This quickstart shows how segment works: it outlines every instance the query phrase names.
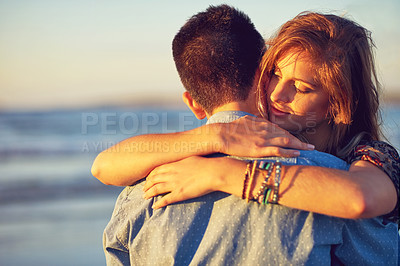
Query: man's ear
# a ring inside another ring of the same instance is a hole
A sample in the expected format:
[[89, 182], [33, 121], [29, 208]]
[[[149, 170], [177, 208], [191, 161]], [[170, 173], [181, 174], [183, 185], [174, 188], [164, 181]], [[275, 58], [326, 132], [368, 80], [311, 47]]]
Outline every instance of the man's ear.
[[202, 107], [194, 100], [193, 99], [189, 93], [188, 91], [184, 92], [182, 96], [183, 100], [185, 103], [190, 109], [193, 112], [197, 119], [201, 120], [205, 118], [207, 116], [206, 113]]

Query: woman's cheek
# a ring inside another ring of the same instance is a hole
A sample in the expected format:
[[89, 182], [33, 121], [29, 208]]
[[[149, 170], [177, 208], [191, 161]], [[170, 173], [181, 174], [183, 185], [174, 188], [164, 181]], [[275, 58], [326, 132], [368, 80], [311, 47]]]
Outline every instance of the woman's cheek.
[[271, 95], [277, 85], [278, 81], [277, 77], [275, 76], [271, 77], [271, 78], [269, 82], [266, 86], [268, 87], [266, 88], [264, 89], [266, 89], [269, 96]]

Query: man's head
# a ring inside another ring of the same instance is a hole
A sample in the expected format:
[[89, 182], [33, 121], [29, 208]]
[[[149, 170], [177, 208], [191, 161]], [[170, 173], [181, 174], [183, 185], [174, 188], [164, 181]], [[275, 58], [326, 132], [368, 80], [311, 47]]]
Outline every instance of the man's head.
[[215, 108], [231, 102], [246, 100], [253, 85], [254, 77], [264, 50], [264, 40], [247, 15], [227, 5], [211, 6], [205, 11], [192, 16], [185, 24], [176, 35], [173, 41], [173, 57], [182, 82], [189, 94], [207, 113], [211, 113]]

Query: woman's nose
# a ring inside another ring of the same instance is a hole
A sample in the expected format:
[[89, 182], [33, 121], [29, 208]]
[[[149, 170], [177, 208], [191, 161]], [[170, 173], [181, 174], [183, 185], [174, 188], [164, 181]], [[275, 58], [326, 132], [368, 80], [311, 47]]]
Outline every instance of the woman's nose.
[[271, 89], [270, 90], [270, 97], [273, 102], [282, 102], [286, 103], [291, 101], [291, 97], [289, 88], [288, 84], [286, 84], [280, 80], [276, 82], [272, 82], [276, 84], [270, 84], [273, 85]]

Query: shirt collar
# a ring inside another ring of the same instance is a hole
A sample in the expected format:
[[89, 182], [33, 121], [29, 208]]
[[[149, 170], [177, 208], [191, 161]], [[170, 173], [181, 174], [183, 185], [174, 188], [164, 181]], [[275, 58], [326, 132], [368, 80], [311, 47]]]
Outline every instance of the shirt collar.
[[255, 117], [257, 117], [256, 116], [250, 113], [242, 111], [222, 111], [214, 114], [208, 119], [207, 124], [218, 123], [229, 123], [242, 117], [248, 115]]

